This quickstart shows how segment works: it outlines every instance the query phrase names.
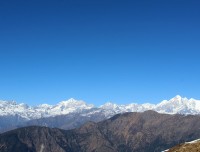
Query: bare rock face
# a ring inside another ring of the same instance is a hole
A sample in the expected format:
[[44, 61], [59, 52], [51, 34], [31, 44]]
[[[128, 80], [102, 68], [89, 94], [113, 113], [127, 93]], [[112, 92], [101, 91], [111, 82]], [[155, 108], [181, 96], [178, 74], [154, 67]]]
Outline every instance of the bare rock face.
[[152, 111], [148, 111], [141, 113], [129, 113], [119, 114], [107, 120], [97, 123], [93, 122], [89, 122], [77, 129], [70, 130], [52, 129], [45, 127], [38, 127], [34, 126], [30, 127], [22, 128], [4, 133], [0, 135], [0, 151], [3, 152], [69, 152], [159, 152], [163, 150], [167, 149], [185, 141], [189, 141], [200, 138], [200, 134], [199, 130], [200, 126], [200, 116], [192, 116], [159, 114], [159, 113]]

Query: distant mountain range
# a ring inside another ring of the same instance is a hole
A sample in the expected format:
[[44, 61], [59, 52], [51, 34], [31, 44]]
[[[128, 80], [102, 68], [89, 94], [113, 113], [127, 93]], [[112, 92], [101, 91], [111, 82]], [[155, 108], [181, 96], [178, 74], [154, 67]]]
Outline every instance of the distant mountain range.
[[1, 134], [0, 135], [0, 151], [3, 152], [160, 152], [181, 143], [194, 140], [200, 138], [200, 133], [199, 129], [200, 123], [200, 116], [196, 115], [188, 115], [188, 116], [177, 114], [173, 115], [165, 114], [160, 114], [154, 111], [146, 111], [144, 112], [131, 112], [122, 114], [118, 114], [106, 120], [97, 123], [93, 122], [88, 122], [80, 127], [72, 130], [63, 130], [55, 128], [42, 127], [34, 126], [17, 129]]
[[85, 123], [89, 121], [99, 122], [99, 121], [107, 119], [115, 115], [120, 113], [131, 112], [141, 112], [149, 110], [153, 110], [160, 113], [173, 114], [180, 114], [189, 115], [187, 114], [195, 115], [200, 114], [200, 100], [191, 99], [183, 98], [178, 95], [173, 98], [169, 100], [165, 100], [157, 104], [151, 104], [147, 103], [145, 104], [141, 104], [133, 103], [125, 105], [118, 105], [110, 102], [103, 105], [99, 107], [95, 107], [94, 105], [88, 104], [83, 101], [79, 101], [74, 99], [70, 99], [66, 101], [63, 101], [55, 105], [44, 104], [33, 107], [27, 105], [23, 103], [17, 104], [16, 102], [0, 101], [0, 132], [4, 132], [13, 129], [21, 127], [35, 125], [51, 127], [55, 127], [63, 129], [72, 129], [80, 126]]
[[[23, 103], [18, 104], [15, 102], [4, 101], [0, 101], [0, 116], [16, 116], [16, 115], [24, 119], [29, 120], [47, 117], [49, 117], [61, 115], [65, 115], [71, 113], [85, 113], [82, 115], [89, 116], [93, 114], [93, 113], [101, 111], [107, 118], [119, 113], [130, 112], [142, 112], [148, 110], [152, 110], [156, 111], [160, 113], [173, 114], [179, 113], [180, 114], [200, 114], [200, 100], [196, 100], [192, 98], [191, 99], [183, 98], [178, 95], [173, 98], [169, 100], [170, 101], [165, 100], [157, 104], [152, 104], [148, 103], [142, 104], [133, 103], [124, 105], [120, 105], [112, 103], [109, 102], [99, 107], [95, 107], [94, 105], [88, 104], [83, 101], [79, 101], [74, 99], [73, 98], [66, 101], [63, 101], [55, 105], [42, 104], [34, 107], [29, 106]], [[84, 112], [87, 111], [87, 113]]]

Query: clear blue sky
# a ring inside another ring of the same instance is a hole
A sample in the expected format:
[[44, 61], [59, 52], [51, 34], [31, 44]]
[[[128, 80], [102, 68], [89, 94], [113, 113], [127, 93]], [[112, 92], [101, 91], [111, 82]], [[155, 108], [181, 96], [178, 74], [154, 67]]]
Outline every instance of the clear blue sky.
[[50, 0], [46, 1], [42, 0], [2, 0], [0, 3], [0, 99], [7, 100], [14, 100], [32, 105], [43, 103], [54, 104], [58, 102], [72, 97], [76, 99], [81, 99], [94, 104], [99, 105], [108, 101], [112, 101], [120, 104], [134, 102], [142, 103], [147, 102], [156, 103], [163, 99], [168, 99], [178, 94], [182, 96], [191, 97], [200, 99], [200, 0], [194, 0], [99, 0]]

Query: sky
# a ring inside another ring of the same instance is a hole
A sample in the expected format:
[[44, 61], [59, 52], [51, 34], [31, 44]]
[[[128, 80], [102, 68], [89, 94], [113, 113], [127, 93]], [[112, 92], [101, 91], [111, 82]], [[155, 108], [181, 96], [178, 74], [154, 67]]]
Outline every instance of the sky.
[[55, 104], [60, 101], [71, 98], [80, 99], [98, 106], [109, 101], [120, 104], [125, 104], [134, 102], [141, 103], [157, 103], [165, 99], [169, 99], [178, 94], [184, 97], [200, 99], [200, 15], [200, 0], [141, 0], [139, 1], [129, 0], [38, 0], [8, 0], [4, 1], [0, 1], [0, 100], [13, 100], [26, 103], [30, 105], [35, 105], [44, 103]]

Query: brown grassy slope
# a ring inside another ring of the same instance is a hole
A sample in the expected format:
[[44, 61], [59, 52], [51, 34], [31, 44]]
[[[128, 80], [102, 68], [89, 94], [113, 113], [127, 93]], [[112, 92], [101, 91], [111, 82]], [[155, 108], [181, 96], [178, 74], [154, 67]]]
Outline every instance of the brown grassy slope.
[[199, 141], [195, 143], [186, 143], [178, 145], [168, 150], [167, 152], [200, 152], [200, 141]]

